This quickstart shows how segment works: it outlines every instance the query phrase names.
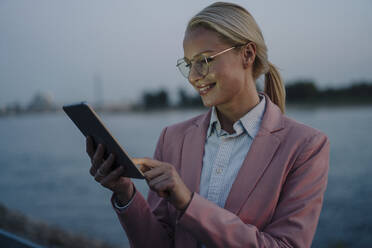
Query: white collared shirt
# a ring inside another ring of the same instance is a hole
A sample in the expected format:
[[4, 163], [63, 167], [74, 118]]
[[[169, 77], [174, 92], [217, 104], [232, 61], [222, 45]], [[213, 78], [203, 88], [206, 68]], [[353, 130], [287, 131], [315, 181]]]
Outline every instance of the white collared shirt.
[[223, 208], [227, 199], [228, 195], [252, 143], [259, 129], [265, 109], [266, 103], [265, 97], [260, 94], [260, 103], [257, 105], [233, 125], [235, 133], [229, 134], [222, 129], [217, 115], [216, 109], [213, 107], [204, 150], [203, 165], [200, 183], [200, 195], [212, 202]]

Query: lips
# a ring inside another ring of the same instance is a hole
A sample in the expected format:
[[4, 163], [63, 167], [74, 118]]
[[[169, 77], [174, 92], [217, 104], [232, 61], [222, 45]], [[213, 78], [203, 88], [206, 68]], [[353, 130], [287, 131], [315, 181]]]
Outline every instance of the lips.
[[208, 93], [216, 84], [217, 83], [209, 83], [211, 84], [206, 84], [196, 85], [196, 87], [200, 95], [204, 95]]

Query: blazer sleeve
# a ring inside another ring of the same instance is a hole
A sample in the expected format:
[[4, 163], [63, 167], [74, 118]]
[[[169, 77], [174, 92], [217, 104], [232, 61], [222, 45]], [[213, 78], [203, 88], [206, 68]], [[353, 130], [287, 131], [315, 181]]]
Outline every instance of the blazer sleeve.
[[[143, 196], [137, 189], [130, 205], [125, 210], [121, 211], [114, 207], [120, 222], [126, 233], [130, 243], [131, 247], [172, 247], [173, 245], [174, 228], [168, 214], [168, 204], [163, 198], [157, 197], [156, 193], [150, 190], [147, 202]], [[161, 134], [155, 151], [154, 158], [161, 161], [162, 159], [162, 148], [166, 131], [166, 127]], [[111, 200], [113, 204], [114, 195]]]
[[285, 181], [281, 191], [280, 198], [271, 221], [261, 231], [255, 226], [248, 223], [244, 223], [238, 216], [218, 206], [195, 193], [188, 207], [182, 216], [178, 220], [177, 224], [182, 226], [196, 238], [208, 247], [310, 247], [314, 236], [322, 205], [323, 197], [326, 188], [329, 164], [329, 140], [324, 134], [318, 133], [302, 146], [302, 152], [297, 158]]

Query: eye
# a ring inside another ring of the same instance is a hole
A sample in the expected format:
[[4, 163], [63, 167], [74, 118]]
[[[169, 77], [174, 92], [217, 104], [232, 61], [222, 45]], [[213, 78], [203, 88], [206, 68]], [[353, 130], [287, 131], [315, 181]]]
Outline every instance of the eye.
[[211, 57], [207, 58], [206, 57], [206, 61], [209, 63], [214, 60], [212, 59], [214, 58], [209, 58]]
[[205, 65], [203, 64], [209, 63], [214, 60], [212, 59], [214, 58], [207, 57], [205, 58], [203, 58], [199, 60], [199, 63]]

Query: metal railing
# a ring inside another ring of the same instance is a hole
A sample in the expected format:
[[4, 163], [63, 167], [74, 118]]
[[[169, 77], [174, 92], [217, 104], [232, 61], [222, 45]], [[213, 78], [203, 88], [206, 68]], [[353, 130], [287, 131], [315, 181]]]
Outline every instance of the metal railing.
[[32, 242], [20, 237], [16, 235], [0, 229], [0, 247], [3, 248], [45, 248], [41, 246], [33, 243]]

